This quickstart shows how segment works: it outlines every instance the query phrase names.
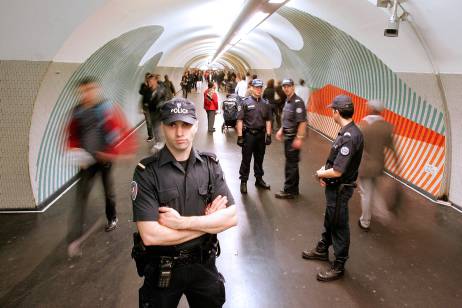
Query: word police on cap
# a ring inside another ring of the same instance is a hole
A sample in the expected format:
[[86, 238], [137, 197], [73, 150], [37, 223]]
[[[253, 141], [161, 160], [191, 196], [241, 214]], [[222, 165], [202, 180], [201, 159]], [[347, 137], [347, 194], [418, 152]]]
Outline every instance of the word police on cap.
[[188, 110], [184, 108], [181, 107], [181, 103], [176, 103], [177, 107], [176, 108], [172, 108], [170, 111], [170, 113], [179, 114], [184, 114], [188, 113]]

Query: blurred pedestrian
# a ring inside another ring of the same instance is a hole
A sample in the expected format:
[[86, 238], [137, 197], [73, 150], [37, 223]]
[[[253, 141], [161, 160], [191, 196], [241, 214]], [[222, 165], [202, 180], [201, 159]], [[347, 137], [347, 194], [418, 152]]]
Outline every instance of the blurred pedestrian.
[[295, 88], [295, 92], [302, 100], [308, 104], [310, 95], [310, 91], [308, 87], [305, 85], [305, 81], [304, 79], [300, 79], [299, 82], [299, 86], [298, 84]]
[[144, 82], [140, 85], [139, 94], [142, 95], [141, 108], [142, 111], [145, 117], [147, 131], [148, 133], [148, 137], [145, 141], [152, 141], [153, 138], [152, 129], [151, 119], [149, 111], [149, 103], [151, 98], [152, 92], [149, 86], [148, 81], [149, 77], [153, 75], [149, 72], [145, 74]]
[[103, 97], [101, 86], [97, 80], [88, 76], [80, 80], [77, 87], [80, 98], [79, 104], [72, 110], [71, 119], [68, 128], [68, 141], [69, 147], [82, 153], [81, 157], [85, 156], [80, 165], [80, 180], [77, 187], [76, 205], [70, 216], [70, 230], [68, 237], [70, 243], [69, 250], [70, 255], [78, 253], [80, 242], [79, 238], [83, 236], [87, 202], [95, 176], [99, 173], [101, 174], [105, 197], [105, 209], [107, 221], [105, 232], [113, 231], [117, 226], [116, 200], [112, 175], [112, 164], [115, 157], [115, 148], [121, 140], [120, 130], [117, 124], [117, 117], [114, 117], [113, 108], [113, 103]]
[[379, 100], [370, 100], [367, 104], [368, 115], [362, 119], [359, 125], [364, 137], [364, 150], [362, 162], [359, 171], [359, 185], [360, 189], [362, 213], [358, 223], [359, 227], [365, 231], [369, 231], [373, 208], [376, 215], [387, 221], [390, 217], [390, 213], [378, 186], [379, 177], [383, 175], [385, 164], [385, 149], [390, 150], [394, 163], [398, 165], [398, 157], [396, 153], [393, 141], [393, 125], [386, 121], [381, 114], [384, 108], [383, 102]]
[[148, 78], [148, 82], [151, 92], [151, 97], [149, 103], [149, 110], [152, 128], [153, 138], [155, 142], [153, 148], [158, 150], [163, 147], [162, 139], [160, 133], [160, 109], [167, 99], [166, 96], [166, 91], [164, 86], [158, 82], [157, 76], [152, 76]]

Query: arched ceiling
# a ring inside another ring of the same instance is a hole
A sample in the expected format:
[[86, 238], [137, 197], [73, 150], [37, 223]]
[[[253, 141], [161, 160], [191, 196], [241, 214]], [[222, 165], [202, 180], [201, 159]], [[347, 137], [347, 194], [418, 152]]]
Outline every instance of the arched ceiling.
[[[42, 60], [60, 62], [83, 62], [101, 46], [124, 33], [144, 26], [155, 25], [163, 26], [164, 32], [146, 53], [140, 64], [163, 51], [159, 66], [182, 67], [186, 65], [206, 65], [208, 58], [214, 54], [244, 4], [246, 0], [162, 0], [104, 0], [82, 0], [64, 3], [60, 0], [50, 0], [36, 1], [19, 0], [0, 2], [0, 39], [0, 60]], [[349, 34], [373, 52], [394, 71], [428, 73], [433, 71], [425, 51], [408, 22], [401, 22], [399, 37], [390, 39], [382, 35], [389, 13], [386, 9], [377, 8], [374, 0], [291, 0], [286, 5], [306, 12], [328, 22]], [[462, 12], [462, 2], [457, 0], [407, 0], [402, 4], [411, 15], [411, 19], [426, 40], [434, 62], [441, 72], [462, 73], [462, 40], [460, 36]], [[273, 37], [283, 42], [291, 49], [298, 50], [304, 45], [301, 36], [288, 20], [276, 13], [268, 18], [226, 53], [228, 57], [218, 61], [223, 66], [237, 66], [264, 69], [278, 68], [281, 64], [281, 55]]]

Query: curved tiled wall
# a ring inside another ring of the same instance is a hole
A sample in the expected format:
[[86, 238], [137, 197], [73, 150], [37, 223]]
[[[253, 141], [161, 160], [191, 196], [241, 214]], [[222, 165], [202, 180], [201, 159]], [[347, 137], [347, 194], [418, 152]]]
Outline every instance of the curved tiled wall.
[[156, 26], [150, 26], [137, 29], [126, 33], [117, 38], [110, 41], [98, 50], [85, 62], [78, 68], [69, 80], [60, 95], [49, 118], [37, 155], [34, 194], [38, 205], [42, 203], [71, 179], [78, 171], [76, 167], [71, 165], [68, 158], [65, 154], [64, 129], [69, 117], [70, 110], [78, 102], [75, 93], [75, 82], [85, 76], [96, 76], [102, 83], [105, 96], [119, 103], [124, 110], [131, 124], [134, 125], [141, 120], [138, 110], [139, 96], [137, 92], [139, 84], [143, 79], [144, 71], [153, 71], [161, 57], [161, 53], [157, 54], [141, 67], [138, 64], [146, 52], [159, 37], [163, 31], [162, 27]]
[[379, 59], [369, 50], [346, 33], [307, 13], [294, 9], [284, 7], [277, 11], [298, 29], [304, 40], [303, 48], [297, 51], [291, 50], [281, 42], [277, 41], [283, 57], [283, 65], [275, 71], [279, 77], [288, 76], [295, 78], [304, 78], [311, 88], [321, 88], [319, 93], [313, 93], [311, 104], [309, 108], [311, 126], [332, 138], [336, 135], [338, 128], [330, 116], [325, 113], [324, 108], [331, 99], [333, 94], [347, 92], [354, 96], [358, 110], [363, 108], [366, 100], [377, 98], [385, 102], [387, 119], [400, 117], [399, 122], [391, 121], [398, 126], [394, 137], [403, 163], [401, 172], [397, 172], [388, 160], [387, 167], [413, 186], [434, 197], [439, 196], [444, 169], [445, 141], [445, 124], [442, 111], [421, 97], [409, 87]]

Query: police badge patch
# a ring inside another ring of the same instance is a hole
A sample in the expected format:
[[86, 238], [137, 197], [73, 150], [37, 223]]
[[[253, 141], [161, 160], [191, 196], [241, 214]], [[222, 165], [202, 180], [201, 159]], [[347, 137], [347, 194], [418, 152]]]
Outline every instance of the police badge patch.
[[349, 148], [348, 148], [344, 146], [344, 148], [343, 146], [340, 150], [340, 153], [345, 156], [349, 154], [350, 152]]
[[135, 201], [137, 196], [138, 188], [137, 182], [133, 181], [131, 183], [131, 197], [133, 201]]
[[300, 108], [296, 108], [296, 113], [302, 113], [302, 108], [298, 107]]

